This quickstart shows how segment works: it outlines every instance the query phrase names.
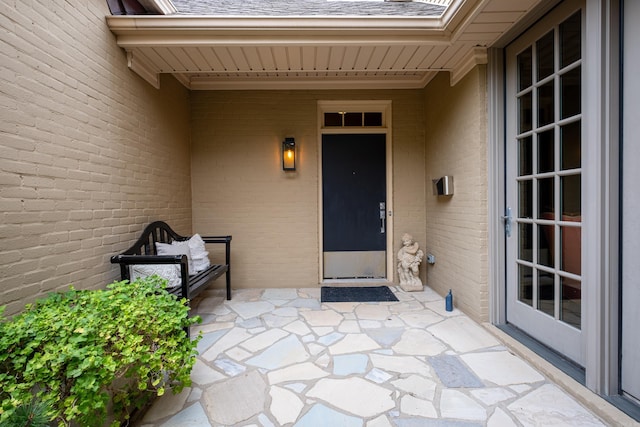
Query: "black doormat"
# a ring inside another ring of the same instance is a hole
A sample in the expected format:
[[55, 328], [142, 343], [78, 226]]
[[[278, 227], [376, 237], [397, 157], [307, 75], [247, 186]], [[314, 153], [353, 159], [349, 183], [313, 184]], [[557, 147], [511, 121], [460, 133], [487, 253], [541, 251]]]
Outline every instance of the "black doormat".
[[392, 301], [398, 301], [397, 297], [394, 294], [387, 286], [357, 287], [335, 287], [323, 286], [321, 289], [321, 302], [369, 302]]

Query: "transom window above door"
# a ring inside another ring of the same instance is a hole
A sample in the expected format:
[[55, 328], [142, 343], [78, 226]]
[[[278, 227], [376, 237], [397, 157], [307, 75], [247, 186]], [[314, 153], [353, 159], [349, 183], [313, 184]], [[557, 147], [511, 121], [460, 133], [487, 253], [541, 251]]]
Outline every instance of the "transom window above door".
[[343, 111], [339, 112], [324, 112], [324, 127], [379, 127], [383, 126], [383, 116], [382, 112], [346, 112]]

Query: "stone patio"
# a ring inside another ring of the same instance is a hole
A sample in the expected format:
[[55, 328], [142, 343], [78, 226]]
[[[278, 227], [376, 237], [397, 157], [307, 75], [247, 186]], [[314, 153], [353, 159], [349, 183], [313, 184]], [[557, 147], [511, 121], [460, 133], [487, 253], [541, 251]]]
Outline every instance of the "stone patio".
[[178, 395], [167, 394], [155, 402], [138, 425], [146, 427], [236, 426], [289, 426], [304, 427], [327, 426], [405, 427], [422, 426], [603, 426], [602, 421], [542, 374], [506, 348], [492, 334], [457, 310], [446, 312], [443, 298], [428, 288], [421, 292], [408, 293], [392, 286], [399, 301], [375, 303], [320, 303], [320, 289], [275, 289], [235, 290], [232, 301], [224, 301], [223, 290], [209, 290], [192, 302], [193, 312], [203, 317], [203, 323], [192, 329], [194, 337], [200, 330], [204, 335], [198, 346], [199, 355], [192, 374], [193, 385]]

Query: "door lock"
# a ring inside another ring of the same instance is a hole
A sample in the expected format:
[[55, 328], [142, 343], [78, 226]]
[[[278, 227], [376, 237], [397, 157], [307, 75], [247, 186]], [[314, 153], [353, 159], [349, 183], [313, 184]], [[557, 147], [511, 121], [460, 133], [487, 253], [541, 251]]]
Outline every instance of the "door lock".
[[379, 205], [379, 211], [381, 223], [381, 229], [380, 233], [383, 234], [385, 233], [386, 225], [386, 203], [384, 202], [380, 202]]

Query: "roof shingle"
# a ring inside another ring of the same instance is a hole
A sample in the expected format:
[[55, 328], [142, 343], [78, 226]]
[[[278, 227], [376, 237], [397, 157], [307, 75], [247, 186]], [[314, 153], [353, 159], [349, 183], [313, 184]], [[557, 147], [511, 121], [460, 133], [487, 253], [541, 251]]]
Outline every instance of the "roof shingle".
[[313, 0], [228, 0], [224, 1], [216, 0], [172, 0], [180, 15], [229, 16], [274, 16], [278, 17], [287, 16], [400, 16], [437, 17], [443, 14], [447, 7], [420, 2], [371, 0], [367, 1]]

